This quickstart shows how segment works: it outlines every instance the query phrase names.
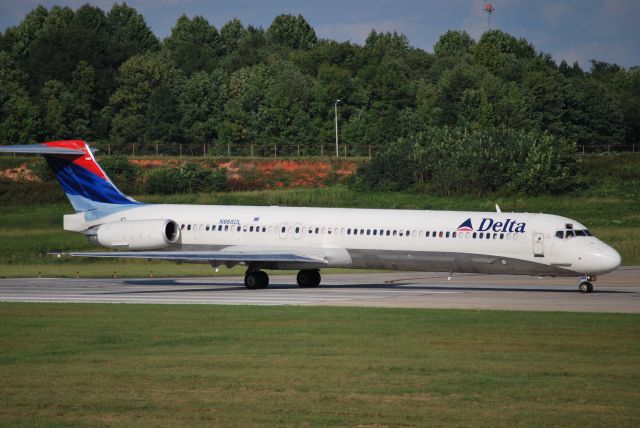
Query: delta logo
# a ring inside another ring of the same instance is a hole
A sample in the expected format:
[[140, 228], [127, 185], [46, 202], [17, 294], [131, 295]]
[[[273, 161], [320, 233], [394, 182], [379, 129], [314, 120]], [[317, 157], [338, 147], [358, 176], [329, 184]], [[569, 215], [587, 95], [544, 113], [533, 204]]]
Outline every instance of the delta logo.
[[[479, 226], [475, 231], [480, 232], [487, 232], [520, 233], [525, 233], [526, 223], [516, 221], [518, 220], [507, 219], [504, 221], [496, 221], [490, 218], [483, 218]], [[471, 218], [469, 218], [460, 225], [457, 229], [458, 232], [469, 232], [474, 231]]]

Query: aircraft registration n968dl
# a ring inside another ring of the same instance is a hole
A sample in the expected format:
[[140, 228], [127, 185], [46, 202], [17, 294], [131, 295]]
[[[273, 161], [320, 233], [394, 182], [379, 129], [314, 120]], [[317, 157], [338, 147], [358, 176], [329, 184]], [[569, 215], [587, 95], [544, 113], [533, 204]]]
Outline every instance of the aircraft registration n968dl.
[[320, 283], [320, 269], [331, 267], [549, 276], [579, 276], [579, 291], [591, 293], [594, 276], [615, 270], [622, 263], [619, 253], [592, 235], [586, 227], [574, 220], [556, 215], [521, 213], [362, 209], [147, 204], [138, 202], [119, 191], [96, 161], [93, 152], [84, 141], [72, 140], [39, 144], [0, 147], [0, 152], [42, 154], [52, 168], [76, 213], [64, 216], [64, 229], [82, 233], [92, 242], [115, 251], [105, 252], [74, 252], [70, 256], [157, 259], [183, 263], [206, 263], [213, 267], [243, 264], [247, 267], [244, 283], [248, 289], [267, 288], [269, 279], [264, 269], [298, 269], [297, 282], [301, 287], [317, 287]]

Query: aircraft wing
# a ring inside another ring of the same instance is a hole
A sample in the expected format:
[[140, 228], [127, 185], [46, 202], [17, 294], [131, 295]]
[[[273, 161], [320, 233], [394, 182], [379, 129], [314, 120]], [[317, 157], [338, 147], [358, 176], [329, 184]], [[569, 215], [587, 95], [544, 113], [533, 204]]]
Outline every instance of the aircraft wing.
[[124, 258], [151, 259], [161, 260], [191, 262], [213, 261], [217, 262], [248, 263], [254, 262], [273, 263], [327, 263], [327, 261], [322, 259], [291, 253], [269, 252], [256, 253], [246, 252], [216, 251], [114, 251], [110, 252], [72, 252], [67, 254], [74, 257]]

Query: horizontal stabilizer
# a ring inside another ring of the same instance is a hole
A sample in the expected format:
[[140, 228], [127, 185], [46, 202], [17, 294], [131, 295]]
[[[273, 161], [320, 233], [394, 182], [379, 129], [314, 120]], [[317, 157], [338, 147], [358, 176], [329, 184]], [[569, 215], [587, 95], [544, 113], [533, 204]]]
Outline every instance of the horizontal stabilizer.
[[0, 153], [11, 153], [30, 154], [53, 155], [75, 155], [79, 156], [85, 154], [83, 150], [61, 147], [49, 146], [45, 144], [35, 144], [31, 145], [22, 145], [0, 146]]

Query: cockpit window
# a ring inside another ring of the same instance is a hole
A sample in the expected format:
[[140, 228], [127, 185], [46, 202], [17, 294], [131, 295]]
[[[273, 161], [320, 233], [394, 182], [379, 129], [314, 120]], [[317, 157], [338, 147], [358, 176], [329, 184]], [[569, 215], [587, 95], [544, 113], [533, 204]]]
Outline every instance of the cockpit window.
[[576, 237], [588, 237], [593, 236], [589, 230], [585, 229], [575, 229], [569, 228], [563, 232], [562, 230], [556, 231], [555, 236], [560, 239], [566, 239]]

